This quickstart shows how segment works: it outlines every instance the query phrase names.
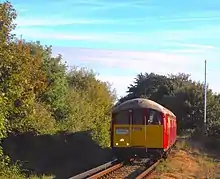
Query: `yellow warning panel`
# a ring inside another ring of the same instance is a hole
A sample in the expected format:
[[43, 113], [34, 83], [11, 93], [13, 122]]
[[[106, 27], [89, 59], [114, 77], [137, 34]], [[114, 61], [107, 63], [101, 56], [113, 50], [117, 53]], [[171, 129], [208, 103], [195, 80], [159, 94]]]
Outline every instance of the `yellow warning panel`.
[[146, 128], [146, 148], [163, 148], [163, 125], [147, 125]]

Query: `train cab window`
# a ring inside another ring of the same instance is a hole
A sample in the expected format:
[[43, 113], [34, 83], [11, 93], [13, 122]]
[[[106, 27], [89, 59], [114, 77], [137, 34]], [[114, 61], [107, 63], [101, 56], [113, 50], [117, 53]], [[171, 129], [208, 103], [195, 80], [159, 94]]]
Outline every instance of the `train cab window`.
[[161, 125], [162, 123], [162, 118], [159, 112], [155, 110], [150, 109], [149, 112], [148, 124], [150, 124]]
[[132, 124], [135, 125], [143, 125], [144, 123], [143, 109], [134, 109], [133, 111]]
[[129, 124], [130, 118], [129, 111], [127, 110], [123, 110], [125, 111], [120, 111], [115, 114], [114, 115], [114, 122], [113, 123], [117, 125], [124, 125]]

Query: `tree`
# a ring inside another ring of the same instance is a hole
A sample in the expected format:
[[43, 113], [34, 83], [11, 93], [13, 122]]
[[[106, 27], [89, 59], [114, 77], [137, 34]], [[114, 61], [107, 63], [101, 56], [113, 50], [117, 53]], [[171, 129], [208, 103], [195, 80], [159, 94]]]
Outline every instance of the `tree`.
[[[204, 122], [203, 115], [204, 117], [204, 112], [203, 108], [204, 104], [203, 99], [203, 83], [193, 81], [190, 79], [190, 75], [182, 73], [176, 75], [170, 74], [166, 76], [159, 75], [151, 73], [152, 74], [145, 73], [145, 76], [141, 73], [135, 78], [135, 82], [128, 87], [128, 94], [124, 97], [119, 100], [119, 102], [138, 97], [145, 97], [155, 101], [163, 105], [175, 113], [177, 117], [178, 127], [178, 132], [184, 131], [189, 129], [194, 130], [201, 131], [203, 128]], [[219, 95], [214, 93], [207, 87], [207, 103], [208, 131], [209, 135], [213, 135], [219, 133], [216, 128], [220, 125], [220, 120], [219, 116], [220, 114]]]
[[109, 84], [101, 81], [97, 80], [93, 72], [83, 68], [80, 69], [74, 68], [68, 73], [67, 77], [69, 86], [69, 90], [67, 99], [69, 106], [69, 110], [70, 114], [67, 120], [61, 121], [62, 126], [63, 126], [62, 130], [65, 131], [77, 132], [78, 131], [91, 130], [93, 138], [103, 146], [107, 146], [109, 143], [109, 126], [111, 117], [110, 113], [113, 103], [115, 99], [115, 95], [110, 88]]
[[5, 120], [8, 121], [8, 131], [13, 130], [14, 132], [19, 131], [27, 130], [33, 127], [30, 122], [34, 107], [35, 103], [36, 96], [40, 93], [45, 90], [45, 77], [41, 69], [41, 60], [40, 56], [32, 56], [30, 53], [30, 46], [22, 43], [22, 42], [17, 40], [10, 34], [12, 30], [14, 30], [15, 26], [12, 21], [16, 18], [16, 14], [15, 10], [9, 2], [7, 2], [0, 4], [0, 16], [4, 22], [4, 26], [1, 31], [0, 54], [0, 94], [3, 94], [5, 99], [4, 102], [6, 107], [5, 111]]
[[11, 34], [11, 31], [15, 29], [16, 25], [13, 22], [17, 16], [15, 9], [13, 7], [9, 1], [7, 1], [3, 3], [0, 3], [0, 19], [1, 23], [0, 34], [0, 42], [2, 43], [6, 43], [10, 41], [13, 37], [15, 35]]
[[19, 128], [23, 126], [28, 117], [32, 113], [33, 109], [33, 105], [35, 101], [35, 97], [38, 93], [38, 92], [43, 90], [44, 86], [44, 75], [40, 69], [40, 59], [33, 57], [29, 55], [27, 50], [20, 49], [19, 44], [15, 42], [6, 45], [2, 44], [1, 43], [0, 48], [1, 53], [0, 54], [0, 72], [1, 70], [0, 79], [0, 92], [5, 95], [6, 99], [7, 99], [6, 103], [7, 107], [7, 119], [10, 123], [12, 128], [17, 128], [15, 127], [21, 126]]
[[[66, 118], [68, 114], [68, 105], [66, 102], [66, 98], [68, 90], [68, 85], [66, 75], [66, 68], [65, 64], [62, 63], [62, 58], [59, 54], [59, 56], [55, 58], [48, 57], [50, 58], [44, 58], [43, 60], [42, 69], [46, 75], [47, 83], [48, 84], [47, 89], [40, 97], [41, 102], [45, 102], [50, 105], [53, 112], [54, 112], [54, 116], [56, 120], [60, 120]], [[50, 50], [50, 56], [51, 54], [51, 48]]]
[[145, 73], [143, 76], [142, 72], [140, 75], [139, 73], [135, 79], [134, 84], [131, 84], [128, 88], [128, 92], [127, 90], [128, 95], [124, 97], [123, 97], [118, 101], [122, 102], [128, 99], [130, 99], [138, 97], [143, 97], [151, 99], [157, 102], [160, 102], [163, 98], [164, 96], [172, 94], [173, 90], [173, 86], [170, 79], [165, 76], [161, 75], [153, 74], [155, 73], [149, 73], [151, 74]]
[[[6, 123], [5, 118], [6, 114], [5, 103], [5, 99], [3, 93], [0, 97], [0, 107], [1, 105], [0, 112], [0, 140], [6, 136], [6, 125], [5, 127]], [[0, 149], [0, 151], [0, 158], [2, 154], [1, 151]]]
[[43, 47], [40, 43], [39, 41], [35, 43], [36, 42], [28, 42], [22, 41], [25, 45], [30, 47], [30, 53], [32, 57], [40, 56], [41, 60], [41, 67], [40, 67], [42, 71], [45, 76], [46, 88], [36, 97], [43, 103], [44, 103], [49, 106], [49, 108], [51, 111], [56, 120], [61, 120], [66, 118], [68, 114], [67, 108], [68, 105], [65, 100], [66, 100], [66, 96], [68, 91], [68, 85], [66, 75], [66, 66], [67, 65], [62, 62], [62, 57], [63, 56], [59, 55], [56, 57], [52, 57], [52, 46], [47, 46]]

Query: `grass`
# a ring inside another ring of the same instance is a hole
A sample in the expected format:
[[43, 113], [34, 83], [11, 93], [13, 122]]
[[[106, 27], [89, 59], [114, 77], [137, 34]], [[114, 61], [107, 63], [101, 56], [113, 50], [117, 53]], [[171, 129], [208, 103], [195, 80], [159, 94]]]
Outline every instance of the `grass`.
[[30, 179], [51, 179], [55, 178], [55, 176], [51, 176], [41, 175], [43, 176], [38, 177], [40, 176], [31, 176]]
[[[0, 179], [21, 179], [28, 178], [23, 174], [22, 174], [20, 169], [18, 165], [13, 165], [9, 166], [7, 165], [4, 165], [0, 166]], [[30, 177], [29, 175], [29, 179], [52, 179], [55, 177], [53, 176], [42, 175], [40, 176], [35, 175], [31, 175]]]
[[186, 139], [180, 139], [177, 143], [175, 147], [169, 156], [166, 161], [162, 161], [157, 167], [155, 172], [154, 172], [150, 178], [158, 179], [160, 178], [167, 179], [174, 178], [178, 179], [183, 178], [194, 178], [192, 179], [199, 178], [197, 179], [204, 178], [211, 179], [218, 178], [220, 179], [220, 160], [217, 159], [217, 157], [214, 158], [203, 150], [202, 145], [199, 145], [199, 141], [198, 143], [190, 141]]

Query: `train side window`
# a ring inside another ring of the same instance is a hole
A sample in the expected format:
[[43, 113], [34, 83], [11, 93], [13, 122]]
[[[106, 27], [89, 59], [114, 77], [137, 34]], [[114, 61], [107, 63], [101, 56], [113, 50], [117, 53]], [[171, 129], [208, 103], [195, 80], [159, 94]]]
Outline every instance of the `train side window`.
[[164, 124], [163, 123], [163, 119], [160, 113], [158, 112], [156, 112], [156, 121], [158, 125]]
[[124, 125], [129, 124], [130, 119], [130, 115], [128, 110], [123, 110], [125, 111], [120, 111], [115, 114], [114, 115], [114, 124], [119, 125]]
[[160, 124], [162, 124], [162, 120], [163, 120], [159, 112], [155, 110], [150, 109], [149, 112], [148, 124], [162, 125]]
[[143, 125], [144, 123], [143, 109], [134, 109], [133, 112], [133, 118], [132, 123], [135, 125]]
[[171, 126], [171, 119], [169, 115], [167, 123], [167, 127], [170, 128]]
[[150, 110], [149, 109], [149, 113], [148, 124], [153, 124], [153, 120], [155, 112], [156, 111]]

